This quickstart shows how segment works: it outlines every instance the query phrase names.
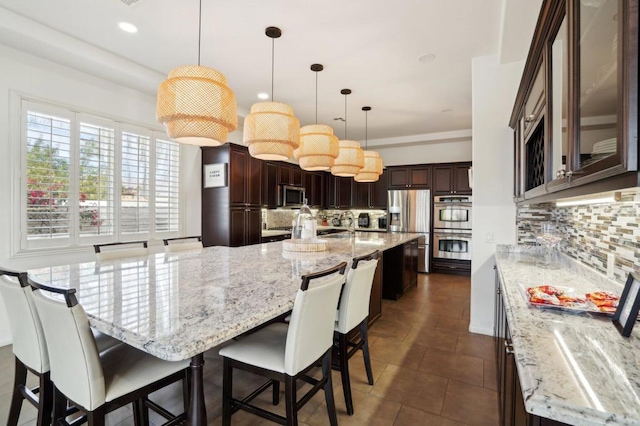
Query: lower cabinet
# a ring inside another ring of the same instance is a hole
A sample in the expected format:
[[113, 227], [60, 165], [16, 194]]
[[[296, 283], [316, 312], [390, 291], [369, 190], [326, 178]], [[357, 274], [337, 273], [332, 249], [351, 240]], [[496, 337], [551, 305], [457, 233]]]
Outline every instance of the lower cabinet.
[[403, 262], [404, 262], [403, 285], [403, 294], [409, 287], [417, 285], [417, 274], [418, 252], [418, 240], [414, 240], [404, 244], [404, 257]]
[[496, 269], [495, 277], [494, 341], [496, 354], [499, 413], [499, 425], [504, 426], [563, 426], [563, 423], [530, 414], [526, 411], [515, 358], [515, 353], [505, 309], [500, 284], [499, 275]]
[[229, 246], [236, 247], [246, 245], [257, 244], [261, 242], [261, 228], [262, 216], [261, 209], [257, 208], [230, 208], [230, 223]]
[[471, 272], [471, 260], [442, 259], [444, 258], [432, 258], [431, 265], [431, 271], [437, 273], [442, 273], [454, 275], [470, 276]]
[[384, 251], [383, 262], [382, 293], [382, 297], [386, 299], [398, 300], [403, 293], [410, 287], [417, 284], [418, 246], [417, 238], [402, 245], [391, 248]]

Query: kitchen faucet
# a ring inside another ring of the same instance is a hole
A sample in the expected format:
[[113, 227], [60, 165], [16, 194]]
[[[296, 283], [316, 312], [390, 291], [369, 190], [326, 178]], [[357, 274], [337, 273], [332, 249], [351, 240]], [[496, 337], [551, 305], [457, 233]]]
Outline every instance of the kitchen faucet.
[[351, 237], [355, 237], [355, 218], [352, 212], [350, 211], [346, 211], [341, 214], [340, 219], [345, 219], [349, 218], [351, 220], [348, 224], [348, 233], [349, 231]]

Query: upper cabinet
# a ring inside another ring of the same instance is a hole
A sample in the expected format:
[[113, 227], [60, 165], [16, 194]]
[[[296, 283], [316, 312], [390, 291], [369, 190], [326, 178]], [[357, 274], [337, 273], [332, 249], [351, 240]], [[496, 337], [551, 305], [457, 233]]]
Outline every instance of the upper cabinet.
[[397, 166], [389, 167], [387, 171], [388, 175], [388, 189], [429, 189], [431, 186], [431, 165], [419, 165], [417, 166]]
[[433, 191], [435, 195], [458, 194], [471, 194], [472, 191], [469, 184], [469, 168], [471, 167], [471, 163], [458, 163], [454, 164], [437, 165], [433, 167]]
[[638, 146], [637, 135], [638, 105], [638, 0], [544, 0], [510, 122], [515, 132], [514, 193], [516, 201], [524, 202], [553, 200], [558, 198], [638, 186]]

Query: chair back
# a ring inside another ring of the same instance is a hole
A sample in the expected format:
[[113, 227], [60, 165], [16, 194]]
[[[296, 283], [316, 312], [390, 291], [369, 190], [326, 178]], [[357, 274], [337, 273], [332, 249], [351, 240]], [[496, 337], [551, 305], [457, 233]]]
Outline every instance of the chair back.
[[302, 280], [302, 285], [297, 294], [288, 329], [285, 352], [285, 370], [286, 374], [293, 376], [303, 370], [321, 357], [333, 345], [333, 333], [335, 318], [335, 310], [344, 280], [344, 272], [347, 264], [343, 262], [339, 265], [328, 270], [304, 276]]
[[4, 270], [0, 270], [0, 295], [4, 301], [12, 334], [13, 350], [14, 355], [26, 366], [41, 374], [49, 372], [49, 356], [40, 318], [33, 301], [31, 288], [28, 284], [27, 273]]
[[97, 261], [104, 261], [132, 257], [149, 256], [149, 251], [147, 241], [137, 241], [135, 242], [128, 242], [114, 243], [94, 245]]
[[203, 247], [202, 240], [200, 236], [194, 236], [192, 237], [188, 237], [165, 239], [163, 240], [165, 253], [172, 253], [190, 250], [202, 249]]
[[[49, 352], [51, 368], [51, 379], [55, 385], [65, 396], [85, 409], [94, 410], [105, 403], [105, 387], [104, 376], [98, 350], [85, 313], [75, 298], [75, 289], [62, 289], [48, 286], [30, 279], [29, 283], [34, 287], [33, 296], [38, 312], [41, 318]], [[57, 299], [54, 295], [48, 294], [49, 291], [64, 296], [64, 300]]]
[[377, 251], [369, 255], [354, 259], [352, 266], [348, 272], [346, 282], [341, 295], [338, 316], [337, 330], [344, 335], [361, 323], [369, 314], [369, 308], [370, 298], [373, 280], [378, 262], [378, 253]]

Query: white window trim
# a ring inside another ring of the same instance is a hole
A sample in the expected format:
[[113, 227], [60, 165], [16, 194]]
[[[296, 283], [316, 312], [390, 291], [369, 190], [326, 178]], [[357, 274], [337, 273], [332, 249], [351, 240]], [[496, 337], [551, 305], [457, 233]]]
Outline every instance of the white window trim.
[[[142, 123], [132, 122], [97, 111], [93, 111], [62, 103], [55, 102], [13, 90], [9, 92], [9, 139], [20, 143], [10, 143], [9, 155], [11, 159], [11, 207], [10, 219], [11, 229], [10, 236], [11, 258], [35, 257], [48, 254], [55, 255], [93, 251], [93, 244], [117, 239], [118, 232], [112, 237], [84, 237], [77, 235], [77, 243], [60, 246], [26, 248], [23, 244], [23, 234], [26, 241], [26, 179], [23, 179], [26, 154], [26, 116], [23, 112], [23, 106], [31, 102], [38, 106], [38, 111], [50, 111], [54, 115], [60, 115], [62, 110], [67, 110], [65, 114], [74, 113], [76, 122], [72, 123], [73, 144], [78, 144], [79, 120], [81, 116], [89, 117], [91, 121], [104, 120], [116, 131], [116, 159], [119, 154], [121, 135], [124, 127], [136, 132], [147, 132], [151, 137], [151, 149], [155, 155], [155, 138], [171, 141], [162, 128], [154, 128]], [[179, 218], [178, 231], [156, 232], [155, 227], [151, 225], [146, 238], [151, 246], [161, 245], [163, 238], [185, 236], [186, 192], [184, 162], [184, 147], [179, 143]], [[120, 169], [122, 161], [116, 161], [114, 173], [118, 185], [121, 181]], [[127, 234], [121, 241], [134, 240], [135, 234]], [[151, 156], [151, 167], [155, 168], [155, 157]], [[152, 207], [154, 216], [150, 216], [155, 220], [155, 198]], [[120, 214], [117, 208], [114, 214]], [[155, 186], [155, 181], [150, 184]], [[115, 197], [117, 204], [119, 199]], [[69, 237], [61, 237], [69, 240]], [[119, 228], [119, 217], [117, 223]]]

